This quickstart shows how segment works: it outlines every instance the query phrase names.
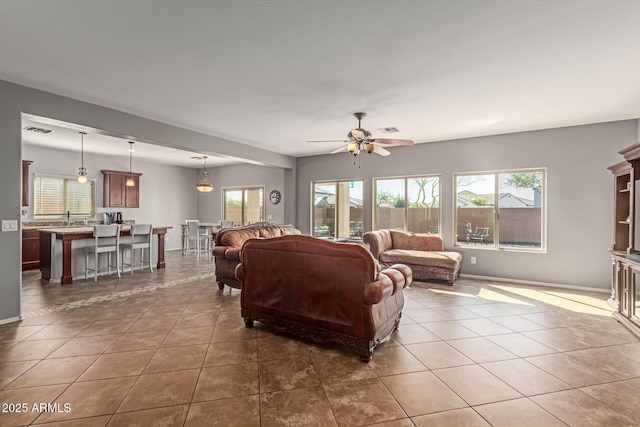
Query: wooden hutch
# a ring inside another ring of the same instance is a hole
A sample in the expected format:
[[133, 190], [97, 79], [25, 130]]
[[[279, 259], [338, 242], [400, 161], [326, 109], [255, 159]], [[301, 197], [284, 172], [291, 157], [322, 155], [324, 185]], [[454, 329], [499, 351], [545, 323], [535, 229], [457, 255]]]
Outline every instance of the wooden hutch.
[[614, 242], [610, 251], [612, 258], [612, 293], [609, 302], [616, 310], [615, 317], [637, 335], [640, 336], [640, 142], [620, 151], [625, 161], [610, 167], [614, 177]]

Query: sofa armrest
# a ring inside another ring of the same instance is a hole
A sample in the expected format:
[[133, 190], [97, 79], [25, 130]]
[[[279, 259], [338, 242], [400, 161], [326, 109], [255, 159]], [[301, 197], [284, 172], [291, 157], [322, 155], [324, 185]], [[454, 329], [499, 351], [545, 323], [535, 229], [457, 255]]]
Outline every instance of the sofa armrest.
[[237, 247], [229, 247], [225, 252], [225, 258], [229, 260], [236, 261], [240, 262], [240, 258], [241, 248]]
[[380, 273], [376, 281], [365, 284], [364, 291], [364, 304], [369, 305], [373, 305], [381, 302], [390, 297], [394, 292], [394, 284], [388, 275]]
[[412, 277], [413, 273], [410, 267], [404, 264], [395, 264], [382, 271], [384, 273], [388, 275], [394, 275], [396, 278], [398, 274], [402, 275], [404, 280], [400, 281], [399, 279], [393, 283], [402, 287], [396, 288], [396, 291], [410, 286], [412, 283]]
[[244, 267], [242, 264], [238, 264], [235, 269], [235, 276], [238, 281], [242, 282], [244, 278], [245, 272]]
[[213, 256], [219, 258], [224, 258], [226, 250], [230, 247], [226, 246], [214, 246], [212, 252]]
[[374, 258], [379, 260], [380, 256], [383, 252], [392, 248], [392, 244], [390, 235], [388, 230], [381, 230], [377, 231], [373, 231], [367, 232], [363, 235], [363, 241], [370, 246], [370, 252], [373, 254]]

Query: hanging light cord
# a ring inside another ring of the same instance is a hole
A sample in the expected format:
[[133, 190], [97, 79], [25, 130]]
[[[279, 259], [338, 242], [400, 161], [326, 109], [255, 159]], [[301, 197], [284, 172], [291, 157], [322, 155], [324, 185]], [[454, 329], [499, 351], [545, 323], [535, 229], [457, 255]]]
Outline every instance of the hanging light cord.
[[84, 132], [80, 132], [81, 136], [81, 167], [84, 171], [83, 157], [84, 159], [83, 152], [83, 141], [85, 133]]

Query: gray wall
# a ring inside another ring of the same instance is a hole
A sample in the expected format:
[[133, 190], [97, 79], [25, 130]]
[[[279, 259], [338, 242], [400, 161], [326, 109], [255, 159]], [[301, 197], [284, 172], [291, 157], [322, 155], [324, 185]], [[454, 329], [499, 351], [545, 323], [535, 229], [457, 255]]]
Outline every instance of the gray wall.
[[[90, 178], [96, 178], [96, 211], [98, 219], [102, 219], [101, 213], [117, 211], [123, 212], [123, 219], [132, 219], [139, 223], [149, 223], [159, 226], [172, 226], [165, 237], [166, 250], [181, 249], [180, 225], [186, 219], [197, 218], [197, 192], [195, 188], [197, 177], [196, 169], [150, 163], [136, 160], [134, 164], [134, 171], [143, 174], [140, 178], [140, 208], [103, 208], [103, 176], [100, 170], [105, 169], [127, 171], [129, 167], [128, 157], [121, 157], [85, 154], [84, 163]], [[33, 173], [73, 176], [77, 170], [79, 158], [78, 153], [24, 144], [22, 148], [23, 158], [34, 162], [30, 168], [30, 197], [33, 201]], [[22, 217], [23, 221], [33, 221], [33, 203], [30, 203], [27, 216]]]
[[[207, 135], [111, 109], [0, 80], [0, 145], [2, 152], [0, 159], [0, 220], [20, 220], [21, 204], [21, 114], [25, 113], [94, 128], [116, 135], [122, 135], [131, 140], [184, 149], [202, 154], [226, 156], [245, 159], [253, 163], [291, 169], [295, 167], [295, 159], [288, 156]], [[0, 259], [0, 323], [17, 318], [20, 313], [21, 273], [20, 261], [21, 255], [21, 237], [19, 232], [0, 232], [0, 250], [3, 255]], [[172, 201], [166, 200], [164, 206], [169, 206]]]
[[[463, 255], [462, 274], [468, 274], [585, 287], [606, 288], [610, 286], [611, 263], [607, 250], [611, 246], [613, 238], [612, 176], [606, 167], [621, 161], [619, 150], [636, 142], [638, 137], [638, 120], [616, 122], [423, 144], [412, 147], [391, 148], [391, 157], [366, 156], [361, 159], [361, 167], [354, 166], [352, 157], [345, 153], [297, 159], [297, 225], [305, 234], [310, 232], [310, 185], [313, 180], [364, 178], [365, 212], [365, 230], [372, 228], [372, 178], [416, 174], [442, 174], [442, 233], [446, 248], [453, 248], [453, 173], [539, 167], [547, 167], [547, 253], [529, 253], [456, 247]], [[477, 257], [477, 265], [471, 265], [469, 261], [470, 256]]]
[[[265, 186], [265, 220], [274, 223], [284, 223], [285, 203], [288, 195], [285, 191], [284, 185], [285, 177], [285, 169], [252, 165], [233, 165], [213, 168], [209, 169], [210, 175], [215, 181], [214, 192], [198, 194], [198, 217], [201, 222], [217, 222], [222, 219], [223, 214], [222, 197], [222, 189], [232, 187], [255, 186]], [[282, 201], [276, 205], [271, 204], [268, 199], [269, 193], [275, 189], [279, 190], [282, 195]]]

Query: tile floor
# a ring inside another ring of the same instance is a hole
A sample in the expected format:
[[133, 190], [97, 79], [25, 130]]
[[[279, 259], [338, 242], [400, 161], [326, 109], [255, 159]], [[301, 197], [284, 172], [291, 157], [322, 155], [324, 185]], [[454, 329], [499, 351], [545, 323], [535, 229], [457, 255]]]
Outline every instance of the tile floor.
[[113, 276], [94, 281], [79, 281], [70, 287], [40, 283], [38, 271], [24, 273], [23, 322], [0, 326], [0, 425], [99, 426], [367, 426], [557, 426], [640, 426], [640, 340], [611, 318], [604, 293], [590, 293], [467, 279], [459, 279], [454, 286], [418, 282], [405, 291], [406, 302], [402, 324], [389, 341], [377, 349], [370, 364], [361, 363], [355, 351], [338, 345], [317, 345], [274, 333], [259, 323], [247, 330], [239, 314], [239, 290], [219, 290], [213, 279], [213, 262], [182, 257], [171, 251], [165, 271], [139, 272], [119, 280]]

